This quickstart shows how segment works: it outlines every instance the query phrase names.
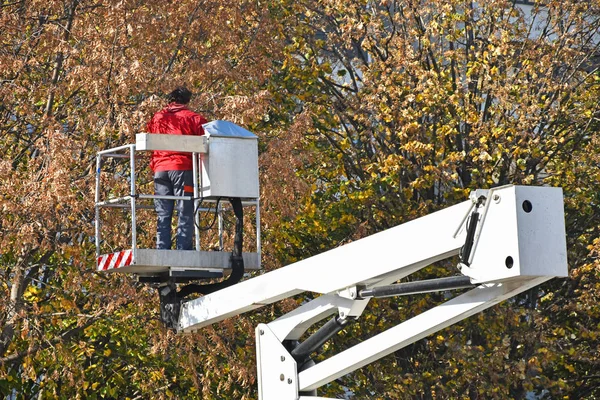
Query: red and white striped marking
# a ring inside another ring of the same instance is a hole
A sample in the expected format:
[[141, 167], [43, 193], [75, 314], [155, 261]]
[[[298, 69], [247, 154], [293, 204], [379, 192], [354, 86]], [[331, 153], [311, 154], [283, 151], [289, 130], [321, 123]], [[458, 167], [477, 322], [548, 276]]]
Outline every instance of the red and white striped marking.
[[104, 271], [114, 269], [131, 265], [133, 260], [133, 253], [131, 249], [99, 256], [97, 259], [97, 271]]

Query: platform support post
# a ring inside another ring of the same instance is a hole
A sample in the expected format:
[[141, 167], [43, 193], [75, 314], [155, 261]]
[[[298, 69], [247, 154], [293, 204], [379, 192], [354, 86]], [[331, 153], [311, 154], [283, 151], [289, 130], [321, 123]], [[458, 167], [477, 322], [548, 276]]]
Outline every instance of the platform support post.
[[223, 209], [222, 205], [219, 201], [217, 204], [217, 210], [216, 210], [218, 217], [218, 227], [219, 247], [219, 251], [223, 251], [224, 249], [223, 228], [224, 230], [223, 223]]
[[136, 215], [136, 190], [135, 181], [136, 177], [135, 172], [135, 144], [129, 145], [130, 159], [130, 190], [131, 211], [132, 247], [134, 260], [136, 255], [137, 242]]
[[259, 268], [261, 264], [261, 236], [260, 215], [260, 200], [258, 197], [256, 200], [255, 214], [256, 222], [256, 242], [259, 264]]
[[194, 223], [195, 235], [195, 247], [198, 252], [200, 249], [200, 240], [199, 219], [198, 210], [199, 198], [198, 175], [198, 153], [192, 153], [193, 167], [193, 178], [194, 186], [193, 184], [194, 208], [194, 217], [195, 225]]
[[99, 206], [97, 205], [100, 201], [101, 177], [101, 164], [102, 162], [100, 153], [96, 155], [96, 179], [95, 184], [96, 188], [95, 197], [95, 237], [96, 253], [96, 257], [100, 257], [100, 245], [101, 241], [100, 236], [100, 227], [101, 223], [100, 218], [100, 213]]

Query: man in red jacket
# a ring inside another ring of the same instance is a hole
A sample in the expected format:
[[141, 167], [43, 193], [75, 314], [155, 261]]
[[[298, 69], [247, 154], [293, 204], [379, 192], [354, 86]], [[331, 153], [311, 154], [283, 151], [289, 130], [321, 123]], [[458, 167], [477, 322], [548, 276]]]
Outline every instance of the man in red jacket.
[[[191, 153], [160, 151], [153, 151], [150, 167], [154, 173], [155, 195], [193, 196], [193, 166]], [[189, 110], [186, 106], [190, 101], [192, 94], [186, 87], [178, 87], [169, 94], [169, 104], [163, 109], [155, 114], [147, 125], [147, 133], [182, 135], [204, 135], [203, 124], [208, 121], [202, 116]], [[191, 200], [177, 200], [177, 209], [179, 218], [177, 230], [176, 250], [192, 250], [194, 219], [194, 206]], [[174, 200], [155, 199], [155, 208], [158, 216], [157, 229], [157, 249], [171, 249], [172, 244], [171, 235], [171, 222], [175, 204]]]

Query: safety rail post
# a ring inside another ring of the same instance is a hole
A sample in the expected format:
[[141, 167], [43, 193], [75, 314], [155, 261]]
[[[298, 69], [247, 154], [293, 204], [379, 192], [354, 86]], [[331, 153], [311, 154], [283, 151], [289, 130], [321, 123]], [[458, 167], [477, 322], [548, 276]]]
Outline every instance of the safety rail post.
[[[204, 172], [203, 173], [204, 159], [204, 153], [199, 153], [198, 158], [199, 158], [198, 163], [198, 172], [199, 176], [198, 178], [199, 184], [199, 188], [203, 190], [204, 186], [203, 178]], [[199, 209], [197, 214], [196, 215], [198, 228], [200, 225], [200, 211]], [[198, 229], [199, 234], [197, 236], [197, 240], [200, 244], [200, 230]], [[202, 198], [204, 194], [203, 192], [202, 196]], [[197, 248], [200, 249], [200, 247]]]
[[259, 269], [261, 266], [261, 237], [260, 216], [260, 200], [258, 197], [256, 200], [256, 209], [255, 213], [256, 219], [256, 243], [257, 249], [258, 263]]
[[128, 145], [130, 154], [130, 184], [131, 208], [132, 230], [132, 246], [133, 258], [136, 258], [137, 249], [136, 214], [136, 205], [135, 168], [135, 151], [136, 145], [132, 144]]
[[96, 188], [95, 199], [95, 234], [96, 256], [99, 257], [100, 255], [100, 212], [98, 204], [100, 200], [101, 178], [100, 176], [101, 172], [101, 155], [97, 153], [96, 160], [96, 180], [95, 184]]
[[200, 241], [199, 218], [198, 210], [199, 198], [198, 175], [198, 153], [192, 153], [193, 167], [193, 183], [194, 181], [193, 190], [193, 194], [194, 202], [193, 200], [194, 215], [195, 245], [196, 250], [200, 251]]
[[219, 246], [219, 251], [223, 251], [224, 247], [223, 238], [223, 208], [221, 203], [219, 202], [217, 205], [217, 210], [216, 210], [218, 217], [218, 226]]

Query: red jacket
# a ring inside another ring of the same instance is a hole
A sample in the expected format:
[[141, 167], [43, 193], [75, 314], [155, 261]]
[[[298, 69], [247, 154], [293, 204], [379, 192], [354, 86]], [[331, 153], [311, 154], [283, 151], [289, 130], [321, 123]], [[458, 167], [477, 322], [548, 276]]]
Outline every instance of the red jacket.
[[[154, 115], [147, 125], [147, 133], [153, 133], [183, 135], [204, 135], [204, 131], [201, 125], [208, 121], [202, 116], [189, 110], [185, 105], [176, 103], [170, 103], [165, 108]], [[151, 169], [155, 172], [173, 170], [192, 170], [192, 157], [191, 153], [161, 151], [154, 151], [152, 157], [150, 165]]]

